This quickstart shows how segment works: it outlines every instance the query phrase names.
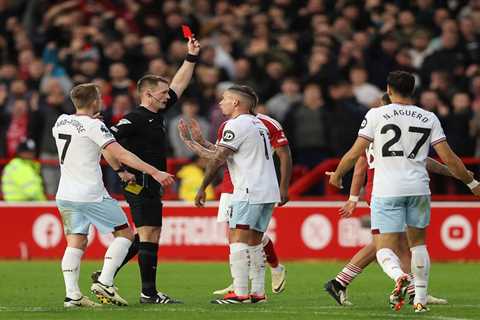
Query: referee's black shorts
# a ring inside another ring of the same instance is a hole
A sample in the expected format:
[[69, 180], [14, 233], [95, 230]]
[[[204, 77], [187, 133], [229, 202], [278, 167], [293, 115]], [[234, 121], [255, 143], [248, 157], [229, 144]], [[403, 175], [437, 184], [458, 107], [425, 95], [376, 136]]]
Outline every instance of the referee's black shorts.
[[136, 227], [149, 226], [162, 226], [162, 209], [163, 205], [160, 198], [159, 194], [157, 192], [155, 195], [147, 193], [142, 191], [139, 195], [136, 195], [127, 191], [124, 191], [125, 198], [128, 203], [129, 204], [133, 221]]

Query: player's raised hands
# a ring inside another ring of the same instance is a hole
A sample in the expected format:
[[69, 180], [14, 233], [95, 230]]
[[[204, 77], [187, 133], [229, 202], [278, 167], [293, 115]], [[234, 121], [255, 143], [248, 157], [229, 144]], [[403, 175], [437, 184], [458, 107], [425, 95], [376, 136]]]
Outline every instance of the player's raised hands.
[[177, 127], [179, 131], [180, 138], [186, 143], [187, 141], [191, 141], [192, 138], [190, 134], [190, 130], [188, 124], [182, 119], [180, 119], [180, 120]]
[[357, 202], [348, 200], [343, 206], [343, 207], [339, 209], [339, 213], [342, 218], [346, 218], [350, 217], [353, 213], [357, 205]]
[[329, 180], [329, 184], [330, 184], [340, 189], [344, 188], [343, 187], [342, 184], [342, 178], [335, 174], [335, 172], [325, 172], [326, 175], [330, 177]]
[[174, 183], [174, 176], [166, 172], [160, 171], [158, 170], [153, 174], [151, 176], [164, 187], [168, 186]]
[[192, 119], [189, 120], [188, 125], [190, 132], [191, 138], [195, 141], [201, 144], [205, 139], [202, 134], [202, 131], [200, 125], [197, 120], [196, 120], [192, 118]]

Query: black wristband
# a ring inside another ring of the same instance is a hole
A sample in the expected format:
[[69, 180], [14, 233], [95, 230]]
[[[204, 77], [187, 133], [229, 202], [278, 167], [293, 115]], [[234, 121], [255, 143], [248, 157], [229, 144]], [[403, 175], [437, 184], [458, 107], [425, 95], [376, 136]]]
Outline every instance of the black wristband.
[[120, 168], [115, 170], [116, 173], [119, 173], [124, 171], [127, 169], [123, 166], [120, 166]]
[[189, 62], [194, 63], [198, 62], [199, 58], [199, 55], [186, 54], [188, 55], [186, 56], [185, 60]]

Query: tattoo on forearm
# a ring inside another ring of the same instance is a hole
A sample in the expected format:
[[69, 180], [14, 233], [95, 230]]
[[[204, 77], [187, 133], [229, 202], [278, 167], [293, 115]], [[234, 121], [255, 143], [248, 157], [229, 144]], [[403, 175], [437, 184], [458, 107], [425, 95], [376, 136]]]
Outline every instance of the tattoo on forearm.
[[204, 178], [202, 182], [202, 188], [205, 189], [214, 179], [218, 171], [222, 166], [223, 165], [219, 162], [215, 160], [211, 160], [207, 165], [205, 172]]

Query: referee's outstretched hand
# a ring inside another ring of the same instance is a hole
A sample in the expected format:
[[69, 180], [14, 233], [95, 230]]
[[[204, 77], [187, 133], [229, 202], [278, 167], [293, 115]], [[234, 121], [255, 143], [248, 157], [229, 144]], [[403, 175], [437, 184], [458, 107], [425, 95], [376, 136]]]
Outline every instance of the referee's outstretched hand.
[[152, 177], [157, 181], [164, 187], [168, 186], [174, 183], [174, 176], [166, 172], [160, 171], [157, 170], [153, 175], [152, 173]]

